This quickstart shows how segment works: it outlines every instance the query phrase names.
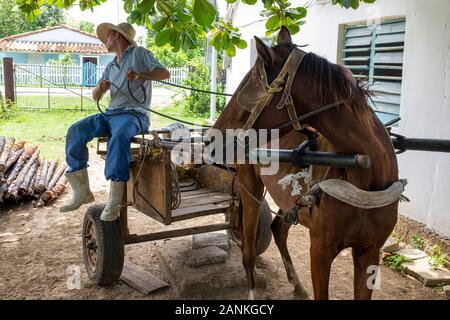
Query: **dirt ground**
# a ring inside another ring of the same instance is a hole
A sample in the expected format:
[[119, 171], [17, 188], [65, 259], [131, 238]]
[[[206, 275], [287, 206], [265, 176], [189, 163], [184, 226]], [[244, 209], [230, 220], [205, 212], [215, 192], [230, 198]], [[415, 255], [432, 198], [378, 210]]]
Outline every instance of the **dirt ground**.
[[[85, 206], [72, 213], [59, 213], [58, 207], [68, 195], [67, 194], [51, 206], [42, 208], [34, 208], [29, 203], [19, 207], [5, 208], [0, 213], [0, 299], [180, 299], [173, 288], [166, 288], [146, 296], [121, 282], [107, 288], [95, 286], [89, 280], [83, 266], [81, 240], [82, 222]], [[285, 270], [273, 240], [268, 250], [257, 259], [258, 273], [266, 278], [267, 288], [257, 288], [256, 299], [294, 299], [291, 285], [287, 280]], [[421, 299], [444, 299], [444, 295], [422, 285], [419, 281], [391, 270], [383, 266], [381, 270], [381, 289], [374, 291], [374, 299], [404, 299], [408, 300]], [[350, 250], [344, 250], [333, 263], [330, 285], [330, 299], [353, 299], [353, 265]], [[311, 295], [312, 293], [309, 252], [309, 237], [307, 229], [301, 226], [296, 226], [290, 231], [289, 246], [294, 264], [301, 280]], [[158, 262], [157, 249], [162, 245], [163, 241], [128, 246], [126, 250], [126, 258], [158, 277], [163, 277]], [[91, 148], [91, 161], [89, 170], [91, 178], [91, 186], [97, 202], [105, 202], [108, 194], [108, 185], [103, 176], [104, 163]], [[141, 233], [168, 228], [131, 208], [129, 212], [131, 232]], [[217, 291], [209, 299], [246, 299], [246, 289], [242, 287], [228, 293]], [[81, 288], [69, 290], [67, 283], [70, 270], [77, 270], [78, 266], [81, 273]], [[215, 221], [223, 217], [217, 216], [176, 223], [175, 227]], [[228, 281], [225, 273], [218, 281]], [[199, 297], [189, 296], [194, 299]]]

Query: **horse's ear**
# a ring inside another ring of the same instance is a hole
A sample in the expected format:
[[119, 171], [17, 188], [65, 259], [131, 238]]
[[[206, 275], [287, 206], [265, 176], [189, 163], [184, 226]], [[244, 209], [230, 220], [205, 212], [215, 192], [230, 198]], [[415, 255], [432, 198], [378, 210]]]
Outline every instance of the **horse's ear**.
[[277, 43], [278, 45], [283, 44], [292, 44], [292, 40], [291, 35], [288, 29], [283, 25], [280, 30], [277, 39]]
[[273, 50], [269, 47], [259, 38], [255, 36], [256, 46], [257, 51], [259, 56], [261, 57], [264, 62], [266, 66], [272, 66], [274, 59], [274, 54]]

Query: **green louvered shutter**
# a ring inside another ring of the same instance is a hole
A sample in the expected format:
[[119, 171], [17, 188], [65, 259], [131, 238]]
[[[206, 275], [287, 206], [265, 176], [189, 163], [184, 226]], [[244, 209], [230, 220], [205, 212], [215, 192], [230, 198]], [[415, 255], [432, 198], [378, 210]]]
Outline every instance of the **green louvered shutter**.
[[365, 26], [350, 26], [346, 29], [343, 60], [345, 66], [351, 69], [355, 78], [369, 82], [369, 88], [374, 92], [373, 103], [372, 105], [375, 110], [386, 114], [386, 118], [400, 115], [400, 105], [403, 65], [404, 46], [405, 36], [405, 20], [383, 22], [378, 28], [372, 29]]

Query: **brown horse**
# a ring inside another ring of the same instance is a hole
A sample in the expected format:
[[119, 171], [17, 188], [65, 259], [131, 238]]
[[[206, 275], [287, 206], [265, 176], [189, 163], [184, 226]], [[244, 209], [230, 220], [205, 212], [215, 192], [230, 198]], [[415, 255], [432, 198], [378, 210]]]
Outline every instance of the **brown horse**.
[[[308, 53], [296, 71], [291, 93], [296, 112], [300, 116], [337, 101], [343, 101], [338, 107], [315, 115], [305, 123], [320, 132], [319, 150], [347, 154], [364, 154], [370, 156], [372, 167], [368, 170], [313, 167], [313, 179], [344, 179], [364, 191], [383, 191], [398, 180], [398, 169], [396, 156], [387, 131], [367, 104], [367, 92], [354, 80], [350, 71], [342, 66], [331, 63], [312, 53]], [[360, 209], [342, 202], [324, 193], [320, 193], [316, 203], [311, 210], [304, 208], [298, 211], [300, 223], [310, 229], [310, 250], [312, 281], [315, 299], [328, 299], [329, 276], [332, 262], [341, 250], [351, 246], [354, 260], [354, 299], [371, 299], [372, 287], [368, 285], [369, 266], [378, 266], [380, 249], [392, 231], [397, 221], [398, 202], [378, 209]], [[254, 298], [255, 243], [260, 204], [256, 199], [262, 199], [265, 186], [279, 208], [281, 216], [293, 207], [297, 198], [282, 190], [276, 182], [289, 173], [297, 173], [299, 169], [287, 164], [281, 164], [278, 174], [270, 176], [261, 176], [260, 165], [243, 164], [235, 166], [241, 186], [241, 198], [243, 206], [243, 239], [242, 243], [243, 263], [247, 276], [250, 299]], [[269, 48], [260, 39], [256, 38], [258, 58], [263, 61], [269, 84], [276, 78], [295, 46], [287, 29], [283, 27], [279, 33], [277, 46]], [[272, 231], [283, 260], [289, 280], [294, 286], [295, 292], [304, 297], [306, 292], [299, 281], [291, 260], [286, 243], [290, 226], [277, 216], [272, 223]], [[282, 93], [277, 93], [252, 126], [255, 130], [276, 128], [290, 120], [287, 112], [276, 108]], [[236, 93], [213, 127], [220, 130], [241, 128], [251, 114], [238, 106]], [[280, 130], [279, 147], [292, 149], [298, 146], [306, 138], [291, 127]], [[246, 75], [238, 92], [250, 75]]]

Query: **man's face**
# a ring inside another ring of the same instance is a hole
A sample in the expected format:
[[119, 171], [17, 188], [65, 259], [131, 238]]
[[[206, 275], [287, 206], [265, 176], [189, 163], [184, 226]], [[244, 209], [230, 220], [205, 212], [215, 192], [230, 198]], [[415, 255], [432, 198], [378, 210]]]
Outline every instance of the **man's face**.
[[105, 45], [108, 51], [109, 52], [113, 52], [115, 46], [117, 42], [117, 32], [116, 32], [112, 30], [108, 32], [108, 34], [107, 39]]

